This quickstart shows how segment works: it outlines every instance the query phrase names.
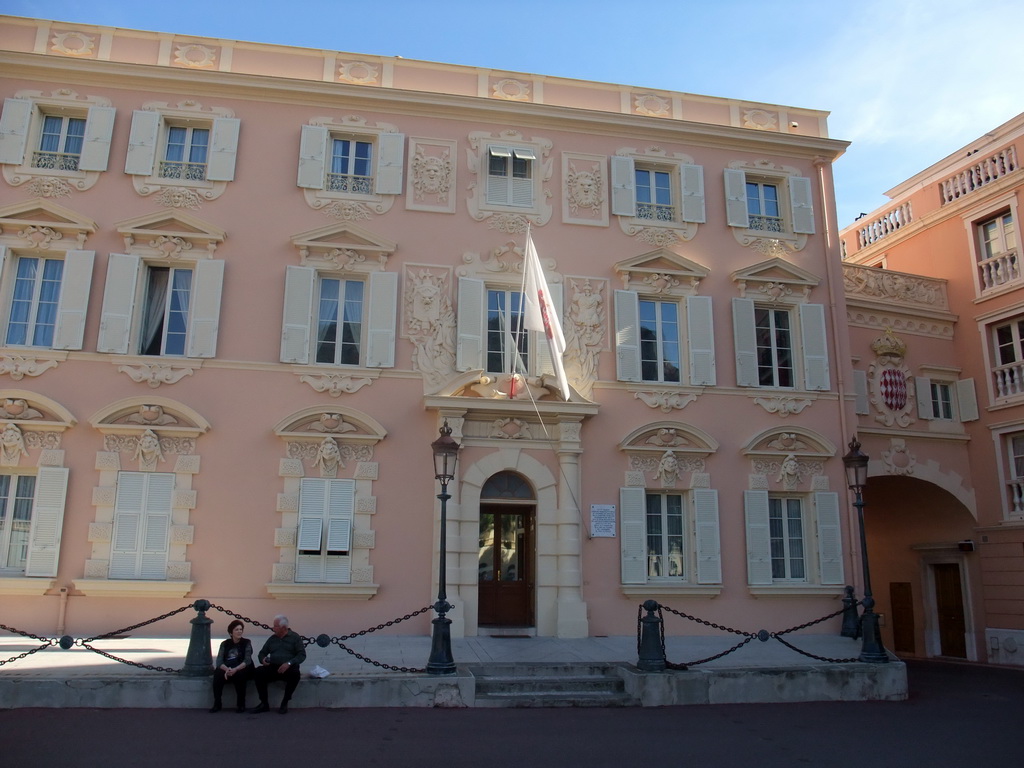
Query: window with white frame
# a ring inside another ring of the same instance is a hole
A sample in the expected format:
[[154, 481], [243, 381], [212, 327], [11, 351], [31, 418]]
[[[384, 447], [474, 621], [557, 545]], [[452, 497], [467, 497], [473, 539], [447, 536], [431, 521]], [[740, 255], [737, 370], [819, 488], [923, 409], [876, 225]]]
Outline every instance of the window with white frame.
[[208, 358], [215, 357], [224, 269], [223, 260], [203, 259], [171, 264], [151, 261], [137, 255], [109, 254], [100, 331], [97, 351], [110, 353]]
[[533, 208], [535, 190], [534, 186], [536, 154], [532, 148], [511, 146], [489, 145], [487, 149], [486, 203], [490, 205], [529, 208]]
[[725, 180], [727, 222], [730, 227], [747, 230], [754, 234], [763, 233], [773, 236], [783, 235], [814, 234], [813, 186], [809, 178], [787, 173], [773, 174], [731, 168], [724, 170]]
[[368, 367], [392, 367], [394, 363], [397, 315], [398, 274], [388, 272], [373, 272], [367, 275], [341, 273], [303, 266], [288, 266], [286, 270], [284, 315], [280, 360], [284, 362], [304, 364], [345, 365]]
[[1011, 211], [1005, 211], [979, 222], [975, 226], [977, 242], [977, 256], [981, 290], [989, 290], [1020, 279], [1021, 273], [1017, 249], [1017, 238]]
[[[459, 371], [481, 370], [495, 374], [518, 373], [537, 376], [554, 371], [548, 344], [541, 341], [540, 332], [525, 330], [523, 296], [518, 286], [488, 284], [477, 278], [460, 278], [458, 284], [456, 367]], [[549, 284], [548, 288], [554, 305], [561, 314], [562, 298], [562, 284]]]
[[621, 578], [623, 584], [721, 584], [721, 563], [718, 500], [717, 490], [702, 488], [681, 492], [670, 490], [659, 491], [641, 488], [621, 488], [620, 493], [621, 523]]
[[185, 185], [232, 181], [234, 176], [240, 125], [240, 121], [232, 117], [217, 117], [208, 112], [192, 113], [154, 108], [134, 111], [132, 121], [125, 167], [125, 172], [133, 176], [150, 177], [158, 184]]
[[801, 584], [839, 585], [843, 583], [843, 571], [838, 494], [831, 492], [818, 492], [808, 496], [800, 494], [776, 494], [758, 490], [745, 490], [744, 495], [748, 568], [748, 585]]
[[0, 164], [21, 167], [23, 174], [83, 177], [89, 171], [106, 171], [115, 113], [115, 108], [94, 103], [106, 100], [93, 98], [84, 102], [72, 96], [56, 97], [49, 99], [38, 99], [19, 97], [5, 99], [3, 112], [0, 116]]
[[991, 326], [991, 336], [995, 365], [993, 372], [995, 393], [998, 398], [1016, 397], [1024, 394], [1024, 317], [1014, 317]]
[[711, 297], [693, 296], [676, 299], [665, 299], [643, 296], [633, 291], [615, 291], [617, 377], [624, 381], [644, 381], [698, 386], [713, 385], [715, 381], [714, 340]]
[[639, 224], [658, 226], [680, 226], [686, 223], [703, 223], [705, 219], [703, 168], [689, 162], [689, 158], [673, 158], [662, 153], [655, 157], [616, 155], [611, 159], [612, 181], [612, 212], [617, 215], [631, 217]]
[[348, 583], [351, 579], [351, 545], [355, 490], [355, 481], [347, 479], [302, 478], [300, 485], [299, 514], [295, 576], [296, 582], [333, 583]]
[[1024, 432], [1008, 433], [1004, 437], [1008, 463], [1006, 474], [1006, 479], [1008, 494], [1008, 515], [1012, 518], [1017, 519], [1024, 518]]
[[34, 474], [0, 474], [0, 577], [21, 575], [51, 577], [56, 575], [65, 502], [68, 473], [66, 468], [42, 467]]
[[3, 330], [3, 345], [61, 349], [82, 349], [86, 312], [91, 282], [94, 252], [73, 250], [62, 253], [58, 252], [17, 251], [0, 247], [0, 258], [3, 262], [2, 283], [6, 309]]
[[365, 128], [365, 133], [332, 125], [326, 120], [325, 124], [303, 125], [301, 131], [297, 186], [311, 190], [320, 190], [326, 197], [359, 199], [377, 195], [399, 195], [402, 190], [405, 135], [387, 130]]
[[174, 473], [158, 473], [123, 471], [118, 473], [109, 572], [109, 579], [161, 580], [166, 579], [175, 477]]
[[800, 304], [795, 307], [760, 304], [748, 299], [733, 299], [733, 316], [738, 386], [773, 388], [803, 388], [809, 390], [828, 390], [830, 386], [824, 307], [817, 304]]

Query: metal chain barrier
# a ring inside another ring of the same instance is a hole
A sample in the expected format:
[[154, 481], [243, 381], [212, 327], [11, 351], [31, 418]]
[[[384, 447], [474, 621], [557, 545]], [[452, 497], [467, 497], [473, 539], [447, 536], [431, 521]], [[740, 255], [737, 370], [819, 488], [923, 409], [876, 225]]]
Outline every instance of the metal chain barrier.
[[[843, 614], [846, 607], [820, 618], [777, 632], [772, 633], [763, 629], [753, 633], [746, 632], [702, 619], [659, 603], [657, 610], [659, 624], [662, 655], [664, 656], [665, 646], [664, 623], [662, 609], [690, 621], [701, 624], [720, 631], [743, 636], [744, 639], [729, 649], [708, 657], [683, 664], [665, 661], [668, 669], [684, 670], [691, 666], [716, 660], [736, 651], [754, 639], [766, 642], [770, 639], [774, 639], [795, 652], [816, 660], [831, 663], [850, 663], [859, 661], [859, 658], [833, 658], [817, 655], [800, 649], [783, 638], [783, 636], [824, 622]], [[638, 649], [640, 634], [640, 624], [638, 611]], [[859, 600], [853, 607], [861, 605]], [[642, 603], [639, 610], [643, 610]]]
[[[424, 673], [426, 668], [414, 668], [392, 665], [372, 659], [359, 653], [346, 645], [344, 641], [363, 636], [393, 626], [422, 614], [427, 611], [432, 610], [433, 605], [429, 605], [413, 612], [370, 628], [361, 630], [347, 635], [332, 637], [322, 633], [316, 637], [306, 636], [302, 637], [304, 644], [308, 646], [314, 643], [325, 649], [329, 645], [334, 644], [361, 661], [371, 664], [379, 668], [406, 673]], [[249, 624], [272, 631], [272, 626], [256, 621], [211, 602], [210, 607]]]
[[0, 629], [29, 638], [39, 641], [43, 644], [39, 646], [7, 659], [0, 660], [0, 666], [20, 660], [40, 651], [57, 644], [57, 640], [53, 638], [44, 638], [15, 628], [0, 624]]

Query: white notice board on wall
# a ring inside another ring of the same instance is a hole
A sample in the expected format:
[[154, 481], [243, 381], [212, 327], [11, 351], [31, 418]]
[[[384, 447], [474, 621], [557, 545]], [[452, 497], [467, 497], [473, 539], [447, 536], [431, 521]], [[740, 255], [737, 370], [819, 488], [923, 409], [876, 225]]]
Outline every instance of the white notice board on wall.
[[592, 504], [590, 512], [591, 514], [591, 537], [616, 537], [616, 506], [613, 504]]

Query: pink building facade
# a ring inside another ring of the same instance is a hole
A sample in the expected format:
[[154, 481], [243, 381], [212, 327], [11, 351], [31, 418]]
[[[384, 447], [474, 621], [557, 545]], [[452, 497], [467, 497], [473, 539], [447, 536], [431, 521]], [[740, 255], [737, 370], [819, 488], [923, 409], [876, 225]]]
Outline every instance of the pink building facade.
[[[648, 598], [744, 631], [786, 628], [838, 610], [845, 584], [860, 585], [856, 527], [840, 461], [856, 425], [830, 166], [847, 145], [828, 136], [823, 112], [509, 72], [6, 17], [0, 19], [3, 111], [0, 117], [0, 272], [3, 534], [3, 622], [33, 632], [93, 633], [134, 623], [201, 597], [261, 621], [285, 612], [302, 633], [356, 631], [428, 606], [436, 594], [440, 511], [429, 446], [446, 420], [462, 447], [448, 511], [446, 577], [455, 637], [500, 631], [562, 637], [633, 634], [639, 602]], [[548, 346], [536, 333], [519, 334], [524, 249], [530, 231], [564, 327], [570, 400], [561, 399]], [[393, 631], [429, 633], [429, 611]], [[706, 626], [669, 624], [669, 633], [708, 633]]]
[[858, 432], [872, 461], [865, 499], [874, 592], [887, 621], [883, 631], [888, 647], [903, 655], [940, 656], [1013, 665], [1024, 665], [1024, 504], [1022, 500], [1024, 405], [1021, 334], [1024, 330], [1024, 288], [1019, 262], [1019, 204], [1024, 194], [1024, 181], [1017, 158], [1024, 129], [1022, 114], [887, 192], [892, 202], [841, 230], [844, 278], [857, 399]]

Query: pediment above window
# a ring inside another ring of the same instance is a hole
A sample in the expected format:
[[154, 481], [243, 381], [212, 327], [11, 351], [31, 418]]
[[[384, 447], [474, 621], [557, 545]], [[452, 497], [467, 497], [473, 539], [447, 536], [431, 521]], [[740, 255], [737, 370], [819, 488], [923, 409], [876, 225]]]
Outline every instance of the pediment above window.
[[812, 289], [820, 284], [820, 279], [812, 273], [798, 267], [781, 258], [773, 258], [731, 273], [731, 278], [737, 285], [739, 297], [774, 303], [795, 304], [806, 302], [809, 298]]
[[0, 208], [0, 243], [7, 246], [59, 251], [82, 249], [88, 236], [97, 230], [96, 222], [69, 209], [45, 199], [36, 199]]
[[319, 269], [366, 273], [386, 270], [387, 261], [397, 248], [396, 243], [353, 224], [330, 225], [295, 235], [290, 239], [298, 251], [301, 265], [314, 267]]
[[184, 438], [195, 438], [209, 431], [211, 426], [207, 420], [192, 408], [173, 400], [150, 395], [124, 399], [100, 409], [89, 419], [89, 423], [103, 435], [132, 435], [138, 437], [149, 430], [155, 431], [160, 437], [169, 436]]
[[384, 439], [388, 431], [374, 418], [357, 410], [335, 405], [311, 407], [288, 416], [274, 427], [274, 432], [277, 436], [290, 440], [318, 441], [326, 437], [332, 437], [340, 441], [372, 445]]
[[212, 258], [217, 248], [226, 238], [225, 231], [199, 218], [181, 211], [162, 211], [124, 221], [117, 225], [117, 230], [124, 239], [126, 253], [141, 256], [174, 259], [192, 259]]
[[700, 282], [711, 273], [707, 268], [669, 250], [662, 248], [615, 264], [615, 270], [622, 281], [624, 289], [646, 294], [665, 295], [697, 295]]
[[784, 457], [790, 455], [803, 459], [827, 459], [836, 455], [836, 447], [830, 440], [811, 430], [800, 427], [774, 428], [763, 432], [753, 438], [742, 450], [743, 454], [752, 457]]
[[706, 457], [716, 452], [719, 447], [719, 442], [702, 430], [675, 421], [666, 421], [646, 425], [630, 433], [618, 445], [619, 450], [631, 454], [654, 454], [661, 455], [668, 451], [678, 454], [686, 454]]

